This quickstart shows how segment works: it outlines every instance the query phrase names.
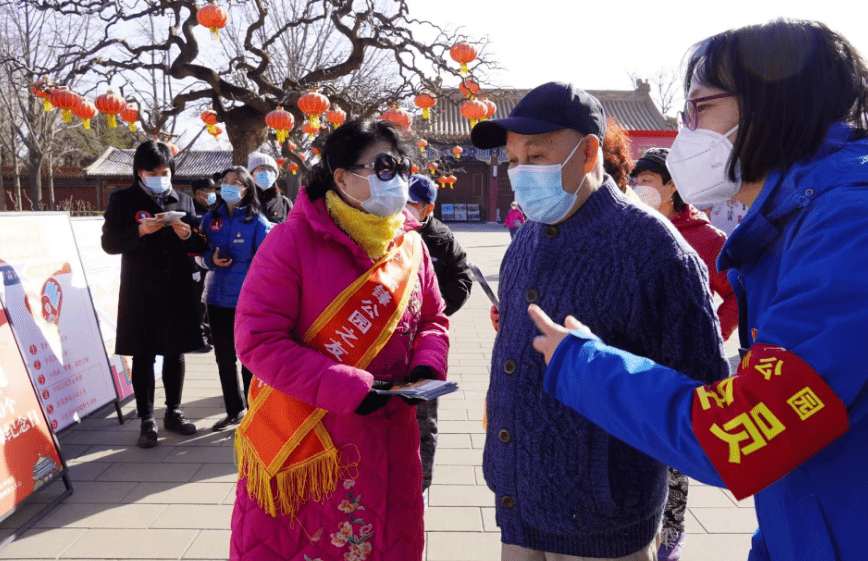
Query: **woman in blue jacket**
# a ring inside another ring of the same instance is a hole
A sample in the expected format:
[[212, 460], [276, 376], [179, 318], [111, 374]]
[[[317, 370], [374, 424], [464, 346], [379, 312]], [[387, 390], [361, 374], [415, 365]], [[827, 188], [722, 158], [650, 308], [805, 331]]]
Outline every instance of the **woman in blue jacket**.
[[734, 198], [751, 208], [725, 244], [717, 268], [727, 270], [739, 303], [739, 334], [745, 353], [735, 376], [702, 387], [680, 373], [607, 345], [576, 320], [568, 317], [567, 329], [554, 325], [538, 307], [529, 311], [543, 333], [533, 344], [550, 363], [544, 382], [547, 391], [619, 439], [696, 479], [729, 488], [738, 499], [753, 495], [759, 523], [748, 559], [783, 561], [800, 559], [852, 561], [866, 559], [865, 540], [868, 523], [868, 454], [868, 294], [864, 282], [868, 254], [868, 67], [848, 41], [818, 22], [781, 21], [724, 32], [697, 45], [690, 54], [685, 83], [686, 102], [680, 130], [666, 162], [684, 200], [699, 207]]
[[248, 171], [243, 166], [235, 166], [224, 171], [215, 210], [209, 211], [203, 218], [199, 231], [206, 237], [209, 250], [203, 253], [201, 261], [211, 269], [207, 277], [205, 291], [215, 355], [222, 387], [227, 416], [213, 425], [213, 430], [220, 431], [240, 423], [245, 409], [245, 401], [253, 374], [242, 364], [243, 396], [238, 381], [234, 335], [235, 310], [240, 291], [254, 255], [272, 226], [261, 213], [261, 206], [254, 181]]

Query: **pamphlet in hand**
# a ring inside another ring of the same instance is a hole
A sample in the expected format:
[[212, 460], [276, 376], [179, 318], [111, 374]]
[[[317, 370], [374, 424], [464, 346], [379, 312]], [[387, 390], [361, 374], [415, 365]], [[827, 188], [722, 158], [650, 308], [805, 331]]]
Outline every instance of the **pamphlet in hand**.
[[169, 224], [178, 220], [186, 216], [186, 213], [178, 211], [167, 211], [169, 212], [160, 213], [156, 214], [155, 218], [156, 218], [158, 222], [165, 224]]
[[386, 390], [374, 389], [376, 393], [387, 395], [395, 395], [405, 397], [411, 399], [419, 399], [427, 401], [458, 391], [460, 387], [454, 382], [423, 379], [411, 384], [407, 384], [393, 385], [390, 389]]

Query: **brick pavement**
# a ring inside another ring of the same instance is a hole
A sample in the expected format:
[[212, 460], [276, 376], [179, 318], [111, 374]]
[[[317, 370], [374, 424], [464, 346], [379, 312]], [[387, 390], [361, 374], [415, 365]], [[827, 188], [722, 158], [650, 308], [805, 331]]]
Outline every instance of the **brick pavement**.
[[[135, 447], [139, 424], [135, 421], [119, 425], [113, 412], [102, 418], [89, 418], [61, 438], [76, 492], [25, 534], [0, 551], [0, 559], [34, 560], [39, 559], [117, 560], [194, 559], [212, 561], [227, 559], [230, 521], [236, 475], [232, 452], [232, 433], [211, 433], [210, 426], [224, 414], [213, 355], [188, 355], [184, 400], [186, 413], [201, 429], [193, 439], [160, 431], [160, 446], [146, 451]], [[488, 318], [489, 303], [481, 290], [476, 289], [464, 309], [454, 316], [451, 328], [450, 379], [459, 382], [462, 391], [440, 400], [440, 440], [429, 508], [426, 514], [426, 561], [499, 561], [499, 533], [494, 521], [494, 497], [485, 484], [480, 470], [485, 436], [481, 423], [494, 334]], [[685, 561], [736, 561], [746, 559], [751, 535], [756, 525], [752, 500], [736, 502], [730, 492], [692, 482], [689, 497]], [[458, 239], [495, 287], [499, 264], [510, 238], [507, 231], [496, 225], [457, 225]], [[0, 539], [7, 537], [22, 518], [37, 510], [34, 504], [0, 524]], [[730, 356], [736, 355], [736, 343], [727, 345]], [[122, 410], [129, 415], [135, 406], [128, 403]], [[157, 402], [163, 402], [162, 389], [158, 389]]]

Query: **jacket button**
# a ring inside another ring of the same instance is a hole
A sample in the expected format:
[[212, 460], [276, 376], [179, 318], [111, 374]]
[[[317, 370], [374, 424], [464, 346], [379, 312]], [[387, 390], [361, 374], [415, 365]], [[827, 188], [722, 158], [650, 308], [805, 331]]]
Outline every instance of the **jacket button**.
[[512, 374], [516, 371], [517, 367], [517, 365], [516, 361], [512, 359], [508, 359], [504, 364], [504, 372], [508, 374]]
[[509, 432], [505, 429], [498, 431], [498, 436], [501, 442], [506, 444], [510, 442], [511, 440], [511, 436]]
[[533, 303], [538, 300], [540, 295], [538, 289], [532, 288], [526, 291], [526, 299], [528, 303]]
[[559, 234], [559, 227], [555, 225], [549, 225], [546, 229], [544, 233], [545, 237], [551, 239], [556, 238]]
[[507, 509], [513, 509], [515, 506], [515, 500], [510, 496], [506, 496], [502, 497], [501, 502], [502, 506]]

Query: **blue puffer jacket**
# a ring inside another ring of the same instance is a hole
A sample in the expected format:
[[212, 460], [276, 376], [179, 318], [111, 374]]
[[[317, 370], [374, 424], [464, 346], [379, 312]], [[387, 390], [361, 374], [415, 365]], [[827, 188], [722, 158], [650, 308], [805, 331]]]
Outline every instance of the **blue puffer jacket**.
[[[199, 230], [207, 239], [209, 250], [202, 253], [201, 262], [211, 270], [207, 277], [205, 291], [207, 304], [229, 308], [236, 308], [240, 291], [254, 255], [273, 225], [260, 214], [248, 219], [246, 206], [232, 209], [231, 218], [227, 218], [227, 208], [225, 204], [219, 208], [219, 216], [212, 211], [207, 213], [203, 218]], [[233, 260], [229, 267], [217, 267], [212, 260], [214, 252], [218, 247], [220, 257], [229, 257]]]
[[[771, 174], [747, 215], [730, 237], [719, 260], [719, 269], [730, 269], [730, 280], [739, 300], [741, 346], [748, 347], [755, 342], [780, 346], [798, 355], [819, 374], [846, 406], [850, 427], [848, 431], [754, 496], [759, 526], [752, 543], [750, 561], [834, 560], [853, 561], [866, 559], [865, 539], [868, 534], [868, 449], [868, 294], [864, 283], [868, 264], [868, 140], [849, 140], [852, 130], [841, 123], [830, 128], [820, 152], [810, 161], [796, 164], [784, 174]], [[560, 345], [547, 371], [545, 389], [614, 436], [694, 478], [722, 487], [722, 480], [694, 436], [690, 422], [695, 383], [679, 373], [575, 333]]]

